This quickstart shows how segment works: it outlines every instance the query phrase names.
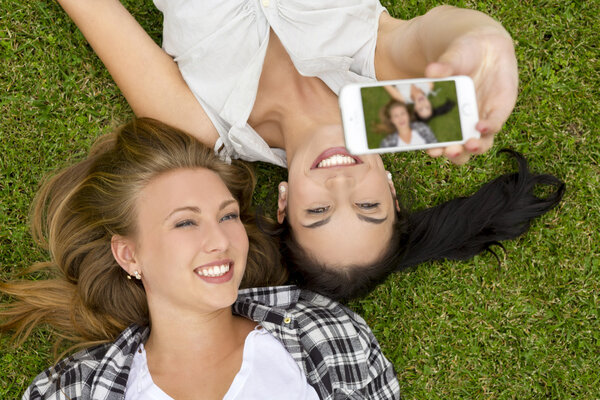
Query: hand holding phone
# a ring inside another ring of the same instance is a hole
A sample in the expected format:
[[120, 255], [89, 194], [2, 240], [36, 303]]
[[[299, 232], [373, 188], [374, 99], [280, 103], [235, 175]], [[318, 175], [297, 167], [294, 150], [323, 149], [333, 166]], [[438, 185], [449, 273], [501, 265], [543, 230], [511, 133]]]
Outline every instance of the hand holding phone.
[[472, 138], [479, 138], [479, 132], [475, 129], [478, 119], [477, 105], [473, 82], [468, 76], [456, 76], [439, 79], [416, 79], [378, 82], [363, 84], [353, 84], [345, 86], [340, 93], [339, 100], [347, 150], [354, 154], [393, 152], [441, 147], [464, 143]]

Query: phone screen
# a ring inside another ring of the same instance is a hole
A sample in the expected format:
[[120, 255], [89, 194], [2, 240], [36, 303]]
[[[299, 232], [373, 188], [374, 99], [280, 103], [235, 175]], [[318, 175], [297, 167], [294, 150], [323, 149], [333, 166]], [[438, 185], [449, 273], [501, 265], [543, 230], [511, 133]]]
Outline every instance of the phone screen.
[[376, 149], [386, 147], [398, 147], [459, 141], [463, 140], [458, 107], [456, 85], [453, 80], [446, 81], [407, 83], [376, 87], [361, 87], [361, 94], [368, 145], [369, 149]]

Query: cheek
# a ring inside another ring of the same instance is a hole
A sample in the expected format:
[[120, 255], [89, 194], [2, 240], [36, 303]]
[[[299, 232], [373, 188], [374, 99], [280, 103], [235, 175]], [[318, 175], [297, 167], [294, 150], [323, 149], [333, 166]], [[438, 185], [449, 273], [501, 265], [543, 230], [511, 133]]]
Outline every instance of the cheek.
[[240, 222], [229, 228], [228, 235], [233, 246], [237, 249], [242, 253], [247, 254], [249, 246], [249, 241], [247, 233], [242, 223]]

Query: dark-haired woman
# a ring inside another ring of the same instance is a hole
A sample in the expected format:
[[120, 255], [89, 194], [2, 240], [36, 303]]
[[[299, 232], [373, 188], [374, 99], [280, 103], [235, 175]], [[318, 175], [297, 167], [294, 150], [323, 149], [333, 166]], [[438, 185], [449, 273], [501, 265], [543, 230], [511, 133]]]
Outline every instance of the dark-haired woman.
[[481, 12], [450, 7], [438, 7], [410, 21], [397, 20], [389, 15], [377, 0], [320, 1], [316, 2], [285, 0], [204, 2], [200, 1], [156, 1], [164, 16], [163, 50], [154, 43], [117, 0], [58, 0], [77, 24], [109, 70], [137, 115], [156, 118], [191, 133], [226, 159], [260, 160], [288, 167], [288, 180], [279, 184], [278, 220], [290, 226], [296, 246], [332, 269], [358, 264], [375, 264], [386, 252], [396, 219], [392, 187], [379, 155], [353, 156], [345, 150], [337, 98], [341, 86], [351, 82], [421, 76], [436, 77], [463, 74], [475, 78], [482, 119], [477, 126], [483, 138], [441, 150], [430, 150], [431, 154], [442, 151], [455, 163], [465, 163], [471, 153], [478, 154], [490, 149], [494, 137], [512, 110], [517, 95], [517, 72], [512, 39], [500, 24]]

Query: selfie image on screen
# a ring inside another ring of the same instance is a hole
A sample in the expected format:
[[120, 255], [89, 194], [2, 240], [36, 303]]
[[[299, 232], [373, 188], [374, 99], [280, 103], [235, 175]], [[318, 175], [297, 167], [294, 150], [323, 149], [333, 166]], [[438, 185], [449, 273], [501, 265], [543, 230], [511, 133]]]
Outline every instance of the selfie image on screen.
[[456, 88], [454, 81], [443, 81], [441, 82], [431, 82], [393, 85], [381, 87], [362, 87], [361, 91], [367, 134], [368, 148], [373, 149], [387, 147], [397, 147], [457, 141], [462, 140], [462, 135], [457, 104]]

